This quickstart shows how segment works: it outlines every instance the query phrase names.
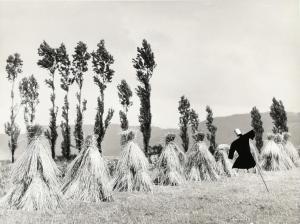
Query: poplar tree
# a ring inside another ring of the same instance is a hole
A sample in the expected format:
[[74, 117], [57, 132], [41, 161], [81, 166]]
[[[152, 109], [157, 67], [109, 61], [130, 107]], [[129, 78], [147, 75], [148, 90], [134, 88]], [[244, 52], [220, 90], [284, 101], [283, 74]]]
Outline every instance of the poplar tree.
[[255, 130], [255, 135], [256, 147], [260, 153], [263, 146], [263, 131], [264, 133], [263, 123], [261, 119], [261, 116], [259, 110], [255, 107], [253, 107], [251, 111], [251, 127], [252, 125], [254, 132]]
[[63, 140], [61, 144], [62, 152], [63, 157], [66, 159], [70, 159], [71, 151], [71, 129], [69, 123], [69, 91], [74, 79], [71, 75], [71, 63], [69, 59], [69, 55], [67, 53], [65, 45], [64, 46], [63, 42], [57, 50], [57, 52], [58, 70], [61, 76], [60, 80], [61, 82], [60, 86], [65, 92], [64, 100], [64, 104], [62, 108], [62, 117], [61, 126], [60, 124]]
[[272, 104], [270, 108], [270, 115], [273, 120], [273, 123], [274, 125], [272, 130], [274, 134], [279, 133], [288, 132], [287, 119], [287, 114], [284, 107], [283, 103], [280, 99], [279, 101], [274, 97], [273, 96], [272, 103]]
[[152, 119], [150, 98], [151, 96], [151, 89], [150, 80], [153, 74], [154, 69], [156, 66], [154, 55], [151, 48], [151, 45], [144, 39], [142, 42], [142, 47], [137, 49], [137, 54], [136, 58], [132, 60], [133, 62], [133, 66], [136, 70], [136, 76], [139, 83], [138, 87], [136, 89], [136, 93], [140, 100], [140, 115], [139, 113], [140, 131], [142, 132], [143, 138], [144, 152], [147, 157], [149, 157], [148, 152], [149, 143], [151, 136], [151, 123]]
[[97, 136], [97, 146], [101, 154], [102, 153], [101, 144], [114, 113], [114, 111], [112, 108], [108, 109], [108, 112], [104, 120], [104, 92], [110, 82], [111, 83], [114, 74], [114, 70], [110, 67], [114, 63], [114, 59], [112, 55], [108, 52], [105, 46], [105, 41], [101, 40], [97, 45], [97, 49], [91, 53], [92, 59], [92, 65], [95, 75], [93, 76], [94, 82], [99, 88], [99, 95], [97, 98], [97, 111], [95, 119], [94, 132]]
[[189, 116], [189, 120], [191, 128], [191, 130], [193, 134], [197, 132], [199, 129], [200, 119], [199, 121], [199, 116], [195, 110], [193, 109], [191, 109], [190, 112]]
[[43, 42], [38, 49], [38, 53], [41, 58], [37, 63], [40, 67], [45, 69], [49, 71], [49, 75], [50, 77], [46, 79], [45, 80], [46, 85], [50, 88], [51, 92], [50, 97], [51, 104], [51, 108], [49, 109], [50, 113], [50, 118], [49, 127], [46, 131], [45, 134], [50, 144], [52, 156], [53, 160], [55, 157], [55, 151], [56, 141], [58, 136], [57, 131], [57, 123], [56, 125], [57, 119], [58, 107], [56, 106], [55, 81], [55, 73], [57, 69], [57, 49], [50, 47], [48, 43], [44, 41]]
[[89, 53], [87, 52], [87, 48], [86, 44], [82, 42], [78, 42], [77, 46], [75, 48], [75, 54], [74, 52], [73, 57], [72, 66], [73, 64], [72, 70], [75, 81], [78, 87], [78, 91], [76, 94], [77, 101], [76, 110], [76, 116], [74, 132], [76, 147], [79, 151], [81, 151], [82, 145], [84, 139], [83, 126], [83, 114], [86, 109], [87, 100], [86, 99], [82, 99], [82, 90], [84, 78], [84, 74], [88, 71], [88, 61], [91, 57]]
[[128, 129], [129, 125], [127, 115], [129, 108], [132, 104], [131, 98], [132, 96], [132, 92], [130, 88], [130, 87], [126, 81], [126, 80], [123, 79], [119, 85], [117, 86], [118, 90], [118, 94], [120, 103], [124, 109], [119, 111], [120, 121], [121, 125], [121, 129], [124, 131]]
[[11, 152], [11, 158], [13, 164], [15, 160], [14, 157], [15, 150], [17, 149], [18, 143], [18, 139], [20, 132], [20, 130], [15, 120], [18, 112], [18, 106], [19, 105], [15, 104], [15, 99], [14, 90], [15, 86], [18, 75], [22, 73], [22, 68], [23, 62], [18, 53], [13, 54], [15, 55], [10, 55], [6, 61], [7, 62], [6, 66], [7, 78], [8, 80], [11, 84], [11, 90], [10, 95], [11, 99], [10, 116], [10, 121], [5, 123], [5, 132], [9, 137], [8, 145]]
[[215, 150], [217, 146], [216, 141], [216, 134], [217, 128], [213, 123], [214, 117], [213, 119], [213, 114], [212, 110], [208, 105], [206, 108], [207, 115], [206, 120], [206, 126], [209, 133], [207, 135], [207, 139], [209, 140], [210, 144], [209, 149], [212, 154], [214, 154]]
[[188, 99], [184, 96], [181, 96], [179, 103], [178, 110], [180, 115], [179, 119], [180, 135], [182, 142], [182, 146], [185, 152], [187, 152], [189, 147], [189, 142], [188, 127], [190, 119], [190, 103]]
[[28, 133], [32, 132], [32, 128], [34, 124], [35, 116], [36, 112], [36, 108], [39, 103], [39, 94], [38, 89], [39, 91], [39, 85], [34, 75], [32, 75], [28, 77], [24, 77], [21, 81], [19, 85], [19, 90], [21, 98], [21, 103], [24, 107], [24, 120], [26, 126], [28, 141], [31, 135]]

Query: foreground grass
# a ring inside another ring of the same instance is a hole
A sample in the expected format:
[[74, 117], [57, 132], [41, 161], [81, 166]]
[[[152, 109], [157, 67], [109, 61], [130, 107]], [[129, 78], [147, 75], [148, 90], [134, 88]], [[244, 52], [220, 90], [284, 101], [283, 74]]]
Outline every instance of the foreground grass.
[[[155, 186], [153, 193], [114, 193], [114, 201], [97, 204], [72, 201], [66, 202], [64, 210], [56, 211], [50, 214], [45, 214], [38, 212], [30, 212], [0, 209], [0, 224], [13, 223], [115, 223], [295, 223], [300, 224], [300, 168], [291, 171], [271, 173], [272, 172], [263, 172], [271, 193], [267, 193], [261, 180], [257, 174], [241, 174], [237, 177], [231, 178], [225, 178], [217, 182], [211, 183], [189, 183], [179, 187]], [[0, 188], [0, 197], [4, 194], [8, 176], [7, 173], [8, 168], [2, 169]]]

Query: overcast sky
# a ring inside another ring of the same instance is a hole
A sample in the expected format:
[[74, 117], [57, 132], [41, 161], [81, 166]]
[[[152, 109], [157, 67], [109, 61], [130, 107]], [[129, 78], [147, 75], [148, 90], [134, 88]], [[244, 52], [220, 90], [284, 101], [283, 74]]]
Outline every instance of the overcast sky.
[[[117, 3], [93, 2], [52, 2], [10, 3], [0, 2], [0, 94], [1, 98], [0, 121], [0, 133], [3, 133], [3, 123], [9, 119], [9, 108], [10, 104], [9, 91], [10, 85], [6, 78], [5, 68], [7, 56], [18, 51], [24, 61], [23, 73], [20, 77], [35, 74], [40, 84], [40, 96], [41, 102], [38, 107], [37, 122], [41, 124], [47, 124], [49, 120], [49, 90], [44, 83], [44, 79], [48, 77], [48, 73], [37, 66], [38, 57], [37, 50], [41, 41], [46, 40], [52, 47], [58, 47], [60, 43], [64, 42], [71, 56], [77, 41], [86, 42], [89, 51], [93, 51], [100, 40], [104, 38], [108, 51], [116, 58], [113, 68], [116, 72], [112, 82], [105, 93], [106, 108], [113, 107], [116, 111], [120, 110], [116, 86], [122, 79], [126, 79], [133, 89], [137, 84], [131, 58], [136, 57], [136, 48], [141, 45], [142, 39], [146, 38], [154, 51], [157, 64], [152, 80], [152, 103], [153, 125], [163, 127], [178, 127], [178, 101], [181, 95], [186, 95], [202, 120], [205, 118], [205, 106], [210, 104], [216, 117], [249, 112], [254, 105], [261, 111], [268, 111], [273, 96], [282, 100], [288, 111], [300, 112], [300, 93], [299, 89], [300, 77], [300, 61], [299, 8], [297, 0], [212, 0], [208, 1], [187, 2], [121, 2]], [[86, 74], [83, 92], [84, 97], [88, 100], [88, 108], [83, 122], [90, 125], [94, 122], [97, 92], [97, 88], [92, 81], [92, 70]], [[138, 125], [139, 100], [135, 95], [134, 104], [129, 113], [129, 120], [132, 125]], [[78, 88], [74, 85], [70, 93], [71, 121], [75, 121], [75, 93]], [[57, 78], [57, 104], [62, 106], [63, 94]], [[23, 112], [19, 111], [18, 121], [24, 130]], [[119, 123], [118, 111], [113, 118], [113, 123]], [[60, 121], [61, 109], [58, 116]]]

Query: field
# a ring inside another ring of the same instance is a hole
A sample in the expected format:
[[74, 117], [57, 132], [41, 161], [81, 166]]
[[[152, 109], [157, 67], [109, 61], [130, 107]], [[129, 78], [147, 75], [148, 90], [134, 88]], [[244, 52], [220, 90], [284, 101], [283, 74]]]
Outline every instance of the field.
[[[37, 212], [30, 212], [0, 209], [0, 216], [1, 224], [22, 223], [54, 223], [158, 223], [295, 223], [300, 224], [300, 168], [291, 171], [271, 173], [263, 172], [271, 193], [267, 193], [263, 184], [260, 178], [257, 174], [243, 173], [236, 177], [232, 178], [225, 178], [213, 183], [188, 183], [183, 186], [175, 187], [155, 186], [154, 193], [114, 193], [114, 201], [98, 204], [86, 203], [71, 201], [66, 202], [65, 207], [62, 211], [56, 211], [50, 214], [45, 214]], [[8, 186], [7, 182], [9, 174], [9, 165], [2, 165], [0, 172], [0, 197], [4, 194]]]

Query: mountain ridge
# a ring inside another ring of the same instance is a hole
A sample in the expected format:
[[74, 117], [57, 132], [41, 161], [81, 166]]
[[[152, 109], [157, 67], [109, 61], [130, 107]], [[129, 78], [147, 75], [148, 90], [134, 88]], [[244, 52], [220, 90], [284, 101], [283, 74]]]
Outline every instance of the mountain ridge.
[[[234, 115], [215, 117], [214, 119], [214, 123], [217, 127], [216, 140], [218, 144], [230, 144], [235, 138], [233, 131], [235, 128], [239, 128], [245, 132], [251, 129], [251, 118], [250, 114], [232, 114]], [[104, 155], [109, 156], [117, 156], [120, 152], [120, 136], [121, 130], [119, 124], [111, 124], [106, 133], [102, 146]], [[300, 146], [300, 113], [288, 112], [288, 125], [292, 135], [291, 139], [295, 146]], [[171, 132], [178, 135], [179, 130], [175, 128], [161, 128], [156, 126], [152, 126], [152, 133], [150, 143], [150, 145], [159, 144], [164, 144], [164, 138], [167, 133]], [[7, 147], [8, 136], [4, 134], [0, 134], [0, 160], [10, 159], [10, 152], [8, 146]], [[264, 134], [272, 131], [272, 120], [268, 112], [261, 113], [264, 128], [265, 130]], [[18, 157], [25, 148], [26, 142], [26, 134], [21, 134], [19, 139], [20, 145], [16, 152], [16, 157]], [[137, 131], [137, 142], [142, 148], [142, 135], [139, 131], [139, 126], [131, 126], [130, 128]], [[60, 142], [63, 140], [59, 129], [59, 135], [56, 146], [57, 155], [61, 154]], [[85, 135], [93, 133], [93, 125], [84, 125], [83, 128]], [[200, 122], [200, 129], [205, 132], [207, 132], [205, 125], [205, 121]], [[77, 153], [76, 149], [72, 148], [72, 153]], [[71, 133], [73, 134], [74, 126], [71, 126]], [[177, 137], [177, 143], [181, 144], [179, 137]], [[76, 145], [75, 144], [72, 134], [72, 145]], [[191, 138], [190, 142], [192, 142]]]

